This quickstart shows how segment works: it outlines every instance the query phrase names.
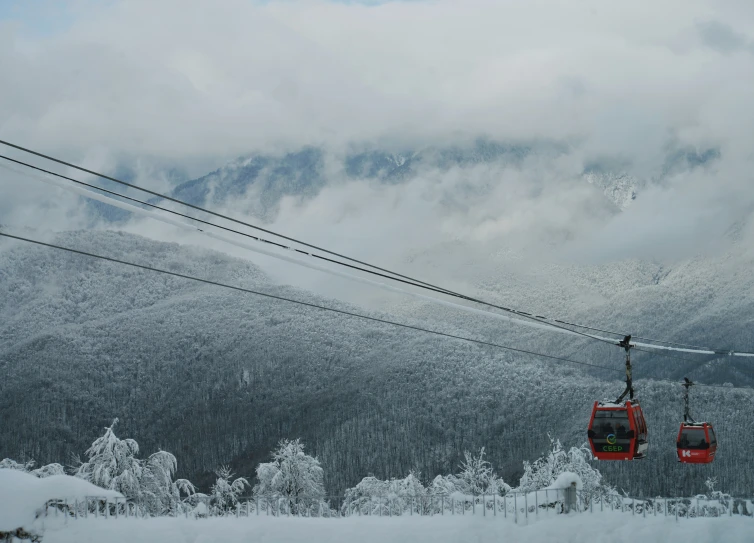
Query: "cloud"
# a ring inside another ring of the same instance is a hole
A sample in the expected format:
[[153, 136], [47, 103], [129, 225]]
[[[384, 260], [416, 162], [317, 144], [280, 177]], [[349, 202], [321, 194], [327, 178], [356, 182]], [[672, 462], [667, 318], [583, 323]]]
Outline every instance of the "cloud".
[[730, 25], [714, 21], [705, 21], [697, 24], [697, 29], [703, 44], [721, 53], [728, 54], [746, 48], [748, 40], [745, 35], [734, 31]]
[[[406, 185], [388, 186], [345, 180], [341, 172], [330, 172], [330, 184], [313, 202], [285, 201], [276, 222], [286, 230], [360, 252], [367, 245], [382, 255], [415, 254], [429, 245], [450, 242], [542, 247], [577, 239], [601, 246], [614, 236], [640, 256], [659, 254], [642, 248], [676, 246], [686, 232], [707, 232], [712, 212], [722, 225], [748, 196], [754, 79], [747, 47], [754, 28], [754, 11], [746, 1], [639, 1], [617, 6], [587, 0], [514, 2], [488, 0], [399, 2], [370, 5], [312, 1], [273, 2], [176, 0], [70, 4], [65, 26], [46, 33], [30, 32], [27, 26], [0, 21], [0, 65], [6, 81], [0, 101], [0, 136], [109, 171], [127, 162], [138, 179], [162, 190], [170, 181], [153, 181], [155, 173], [178, 165], [190, 175], [199, 175], [240, 155], [320, 145], [335, 157], [350, 145], [371, 143], [393, 149], [442, 145], [480, 136], [511, 142], [559, 142], [569, 151], [560, 157], [534, 157], [519, 168], [497, 165], [445, 172], [427, 169]], [[617, 214], [594, 185], [582, 182], [582, 168], [593, 163], [621, 164], [627, 173], [652, 183], [624, 213]], [[665, 176], [669, 147], [719, 150], [718, 166]], [[5, 215], [19, 221], [34, 212], [28, 207], [44, 195], [1, 181]], [[39, 204], [39, 214], [55, 209], [61, 223], [81, 211], [79, 200], [51, 199]]]
[[[382, 137], [432, 138], [460, 131], [512, 138], [604, 137], [602, 123], [629, 116], [654, 137], [662, 137], [667, 130], [694, 121], [705, 108], [715, 108], [704, 52], [682, 57], [668, 47], [673, 36], [695, 25], [698, 13], [707, 13], [713, 4], [680, 2], [653, 3], [639, 2], [617, 9], [586, 3], [535, 2], [520, 4], [486, 0], [389, 3], [373, 6], [312, 2], [272, 2], [261, 4], [238, 0], [218, 2], [140, 0], [86, 5], [67, 29], [48, 37], [5, 31], [0, 64], [13, 82], [0, 105], [0, 134], [75, 153], [98, 144], [119, 153], [180, 158], [198, 154], [210, 160], [238, 155], [260, 147], [321, 142], [344, 142]], [[613, 140], [613, 145], [626, 150], [626, 140]], [[752, 82], [748, 76], [734, 86]]]

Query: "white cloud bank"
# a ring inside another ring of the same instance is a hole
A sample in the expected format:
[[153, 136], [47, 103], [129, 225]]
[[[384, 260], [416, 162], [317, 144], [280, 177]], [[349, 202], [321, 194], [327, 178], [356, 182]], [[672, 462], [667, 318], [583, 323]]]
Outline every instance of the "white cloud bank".
[[[526, 169], [497, 168], [441, 174], [425, 172], [406, 186], [380, 187], [335, 184], [307, 206], [286, 201], [279, 217], [281, 229], [322, 243], [356, 251], [394, 233], [403, 252], [454, 239], [480, 242], [516, 237], [520, 244], [577, 238], [585, 255], [595, 247], [620, 246], [639, 254], [662, 255], [671, 246], [694, 252], [707, 235], [709, 244], [751, 200], [751, 128], [754, 122], [754, 3], [730, 0], [637, 1], [620, 5], [586, 0], [513, 2], [493, 0], [391, 2], [375, 6], [307, 1], [254, 2], [248, 1], [133, 0], [69, 4], [70, 24], [44, 36], [14, 22], [0, 22], [0, 66], [6, 82], [0, 95], [0, 137], [100, 167], [141, 160], [140, 176], [158, 164], [180, 164], [197, 175], [238, 155], [318, 144], [336, 152], [349, 143], [374, 142], [392, 148], [441, 144], [478, 136], [508, 141], [556, 140], [570, 147], [568, 156], [526, 164]], [[661, 170], [669, 146], [719, 149], [721, 158], [705, 170], [666, 177], [663, 185], [647, 191], [623, 214], [613, 218], [579, 176], [585, 164], [606, 157], [629, 165], [633, 175], [651, 177]], [[0, 221], [34, 216], [34, 209], [18, 211], [39, 199], [6, 179], [0, 185]], [[78, 215], [78, 204], [56, 199], [47, 203], [47, 216], [67, 225]], [[460, 191], [467, 185], [488, 187], [482, 193]], [[376, 251], [387, 256], [396, 247], [383, 243]], [[454, 198], [462, 201], [452, 212], [446, 204]]]

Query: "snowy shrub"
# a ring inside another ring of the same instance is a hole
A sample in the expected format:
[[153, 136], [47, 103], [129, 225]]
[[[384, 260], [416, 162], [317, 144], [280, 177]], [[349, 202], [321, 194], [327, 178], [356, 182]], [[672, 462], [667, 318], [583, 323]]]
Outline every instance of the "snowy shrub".
[[512, 489], [494, 471], [491, 465], [485, 458], [485, 449], [481, 448], [477, 456], [468, 451], [464, 452], [464, 460], [459, 467], [461, 471], [454, 475], [437, 475], [428, 489], [430, 495], [448, 497], [454, 495], [461, 495], [470, 497], [477, 496], [503, 496]]
[[185, 479], [172, 481], [177, 467], [176, 457], [165, 451], [160, 451], [152, 455], [145, 461], [136, 457], [139, 451], [138, 443], [132, 439], [118, 439], [113, 430], [118, 421], [117, 417], [102, 437], [98, 438], [86, 452], [88, 460], [80, 465], [75, 475], [102, 488], [118, 491], [144, 508], [145, 512], [154, 515], [164, 514], [182, 509], [180, 492], [190, 495], [195, 491], [193, 485]]
[[317, 459], [304, 453], [304, 445], [297, 439], [292, 441], [282, 440], [273, 454], [273, 462], [260, 464], [256, 470], [258, 482], [253, 491], [256, 497], [284, 499], [287, 505], [293, 511], [321, 502], [325, 497], [323, 478], [323, 471]]
[[616, 494], [612, 488], [602, 483], [602, 474], [590, 465], [592, 455], [590, 450], [586, 444], [579, 447], [573, 447], [566, 452], [560, 441], [551, 438], [551, 449], [547, 454], [533, 462], [524, 461], [524, 473], [520, 480], [520, 484], [518, 490], [528, 492], [551, 487], [561, 474], [569, 472], [577, 475], [582, 482], [584, 490], [590, 493], [595, 491]]
[[37, 469], [33, 469], [35, 462], [34, 460], [30, 460], [25, 463], [20, 463], [8, 458], [1, 460], [0, 463], [0, 469], [11, 469], [28, 473], [40, 478], [43, 478], [55, 475], [61, 475], [65, 474], [63, 466], [57, 463], [52, 463]]
[[33, 460], [31, 460], [25, 463], [20, 463], [9, 458], [4, 458], [0, 463], [0, 469], [10, 469], [19, 471], [28, 472], [32, 469], [35, 463]]
[[31, 473], [36, 476], [40, 478], [44, 478], [56, 475], [64, 475], [65, 473], [63, 466], [57, 463], [52, 463], [33, 470], [32, 469]]
[[212, 504], [216, 512], [226, 512], [232, 510], [238, 502], [239, 497], [247, 486], [250, 486], [247, 480], [241, 477], [232, 480], [234, 475], [228, 466], [223, 466], [216, 470], [217, 480], [213, 485], [211, 491]]
[[460, 464], [461, 472], [457, 475], [457, 480], [460, 484], [456, 483], [456, 490], [475, 496], [486, 495], [504, 495], [512, 488], [495, 474], [490, 463], [484, 459], [485, 451], [483, 446], [476, 457], [467, 450], [464, 454], [465, 460]]
[[347, 490], [342, 508], [343, 513], [361, 512], [361, 514], [378, 515], [384, 515], [401, 514], [406, 512], [427, 513], [430, 506], [427, 490], [421, 482], [418, 473], [410, 472], [408, 476], [402, 479], [392, 479], [385, 481], [372, 477], [366, 477], [354, 487]]

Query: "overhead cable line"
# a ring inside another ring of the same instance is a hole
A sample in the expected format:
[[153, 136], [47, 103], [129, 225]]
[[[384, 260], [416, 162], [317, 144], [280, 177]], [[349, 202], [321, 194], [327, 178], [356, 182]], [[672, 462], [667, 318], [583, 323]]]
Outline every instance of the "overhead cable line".
[[406, 280], [438, 288], [414, 279], [350, 257], [275, 232], [201, 207], [118, 179], [62, 160], [0, 139], [0, 144], [8, 146], [22, 151], [78, 170], [122, 185], [199, 211], [207, 213], [215, 216], [292, 242], [336, 256], [355, 263], [369, 267], [382, 272], [391, 274]]
[[[626, 336], [621, 332], [615, 332], [534, 314], [502, 306], [471, 297], [370, 264], [275, 232], [180, 200], [59, 159], [0, 139], [2, 144], [78, 170], [166, 200], [234, 222], [316, 250], [390, 274], [394, 277], [362, 268], [273, 242], [176, 212], [171, 210], [96, 187], [26, 163], [3, 156], [1, 158], [105, 192], [131, 200], [199, 222], [207, 224], [249, 237], [258, 241], [275, 245], [279, 247], [294, 250], [303, 254], [400, 282], [498, 309], [594, 340], [610, 344], [617, 344], [617, 340], [597, 336], [573, 330], [554, 323], [620, 336]], [[711, 349], [704, 347], [685, 346], [684, 344], [638, 336], [632, 336], [636, 339], [682, 347], [664, 347], [660, 345], [644, 344], [637, 344], [638, 347], [659, 350], [669, 350], [702, 354], [754, 357], [754, 353], [721, 349]], [[668, 356], [659, 352], [654, 353], [658, 355]]]
[[[60, 250], [79, 255], [189, 280], [259, 296], [274, 300], [287, 302], [311, 308], [379, 323], [438, 336], [529, 355], [542, 358], [617, 372], [622, 372], [623, 370], [600, 365], [508, 346], [496, 343], [457, 335], [362, 314], [262, 292], [242, 287], [210, 280], [122, 260], [72, 248], [14, 235], [0, 231], [0, 236], [37, 245]], [[694, 385], [716, 388], [753, 390], [750, 387], [733, 387], [700, 383]], [[668, 379], [652, 379], [656, 382], [678, 384]]]
[[[194, 217], [154, 204], [99, 187], [67, 176], [2, 155], [2, 159], [17, 164], [108, 194], [160, 210], [194, 221], [247, 237], [253, 240], [296, 252], [308, 256], [394, 281], [442, 294], [502, 310], [530, 320], [536, 323], [540, 323], [541, 327], [557, 330], [610, 344], [617, 344], [612, 339], [599, 337], [581, 332], [550, 322], [544, 317], [534, 315], [457, 293], [416, 280], [410, 278], [403, 279], [356, 266], [269, 240]], [[435, 298], [424, 297], [433, 301], [444, 302]], [[190, 226], [183, 224], [169, 223], [179, 226]], [[227, 238], [218, 238], [231, 243]], [[488, 315], [499, 315], [499, 314], [487, 312]], [[526, 323], [519, 318], [518, 322]], [[455, 305], [464, 309], [465, 306]], [[190, 204], [186, 204], [192, 207], [197, 207]], [[199, 229], [202, 233], [206, 231]], [[206, 211], [213, 214], [217, 213]]]
[[[370, 278], [351, 274], [335, 269], [298, 259], [285, 254], [268, 250], [242, 241], [216, 234], [210, 230], [196, 227], [187, 223], [168, 218], [157, 213], [126, 202], [102, 195], [83, 188], [61, 184], [52, 178], [37, 177], [35, 178], [54, 186], [97, 201], [171, 225], [197, 232], [214, 239], [263, 255], [308, 268], [393, 292], [418, 298], [429, 302], [447, 306], [459, 310], [539, 329], [554, 332], [575, 335], [580, 335], [579, 333], [563, 327], [553, 327], [548, 324], [535, 321], [525, 320], [512, 316], [470, 306], [428, 295], [417, 291], [401, 289], [391, 284], [376, 281]], [[18, 171], [7, 166], [2, 167], [23, 175], [31, 176], [31, 174]], [[78, 184], [97, 189], [98, 187], [74, 180]], [[67, 178], [58, 174], [52, 173], [53, 176]], [[124, 197], [131, 200], [142, 201], [128, 197]], [[46, 173], [45, 169], [35, 168]], [[256, 241], [256, 237], [250, 237]]]
[[[532, 320], [540, 321], [557, 328], [564, 328], [548, 321], [555, 320], [483, 301], [422, 281], [394, 272], [300, 240], [280, 234], [276, 232], [207, 209], [121, 180], [45, 154], [4, 140], [0, 140], [1, 144], [78, 170], [160, 198], [240, 224], [251, 228], [334, 256], [393, 275], [418, 286], [423, 285], [419, 288], [427, 288], [473, 302], [482, 304], [526, 317]], [[615, 342], [572, 330], [570, 331], [586, 337], [611, 344]], [[370, 273], [375, 273], [368, 270], [361, 270]], [[624, 336], [621, 332], [619, 335]]]
[[619, 372], [623, 370], [536, 352], [495, 343], [438, 331], [344, 310], [262, 292], [242, 287], [210, 280], [131, 262], [59, 245], [5, 233], [0, 231], [0, 236], [37, 245], [64, 251], [101, 260], [176, 277], [277, 300], [357, 318], [444, 337], [539, 357], [607, 370]]

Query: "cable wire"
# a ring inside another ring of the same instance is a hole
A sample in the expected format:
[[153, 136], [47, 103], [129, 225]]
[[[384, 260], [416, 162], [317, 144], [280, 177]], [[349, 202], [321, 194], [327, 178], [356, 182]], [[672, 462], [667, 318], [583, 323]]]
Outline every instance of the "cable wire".
[[[513, 309], [474, 298], [410, 278], [405, 279], [399, 278], [404, 276], [394, 277], [378, 272], [318, 255], [276, 242], [271, 241], [247, 233], [232, 229], [160, 206], [115, 192], [36, 166], [0, 154], [2, 159], [99, 191], [170, 213], [202, 224], [209, 225], [265, 243], [312, 257], [377, 276], [434, 292], [499, 309], [525, 318], [553, 328], [569, 332], [593, 340], [613, 345], [618, 343], [610, 339], [595, 336], [552, 323], [548, 318]], [[197, 209], [204, 209], [190, 204], [184, 204]], [[226, 217], [213, 212], [204, 210], [209, 213], [223, 217]], [[145, 189], [139, 189], [152, 194], [157, 194]], [[78, 168], [89, 173], [93, 173], [89, 170]], [[253, 228], [257, 227], [238, 221]], [[338, 254], [325, 250], [325, 252], [332, 254]], [[113, 179], [107, 176], [102, 176], [107, 179]], [[122, 182], [128, 186], [134, 185]], [[279, 236], [288, 239], [293, 239], [283, 236]], [[181, 201], [167, 198], [174, 201]], [[270, 231], [259, 229], [266, 232]]]

